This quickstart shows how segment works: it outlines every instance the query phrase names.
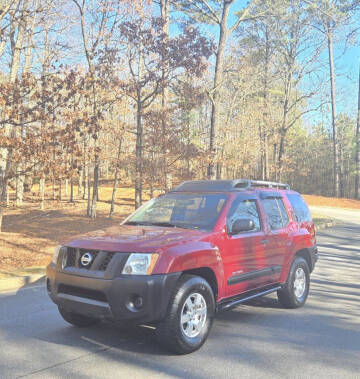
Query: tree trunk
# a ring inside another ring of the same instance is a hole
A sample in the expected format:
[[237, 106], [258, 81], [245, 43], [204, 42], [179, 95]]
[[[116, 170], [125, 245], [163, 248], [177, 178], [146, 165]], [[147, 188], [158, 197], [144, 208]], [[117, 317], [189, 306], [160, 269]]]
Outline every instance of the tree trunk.
[[355, 159], [356, 163], [355, 186], [355, 198], [359, 200], [359, 195], [360, 175], [360, 66], [359, 68], [359, 72], [358, 93], [358, 105], [357, 114], [356, 135], [356, 155]]
[[277, 166], [276, 179], [277, 181], [281, 181], [282, 179], [283, 161], [283, 157], [285, 149], [286, 129], [284, 129], [284, 128], [280, 130], [280, 137], [278, 155], [278, 161]]
[[160, 0], [160, 4], [161, 18], [163, 22], [163, 31], [168, 37], [169, 31], [169, 24], [170, 18], [169, 20], [170, 4], [171, 0]]
[[59, 193], [59, 200], [62, 201], [62, 181], [60, 178], [59, 183], [59, 191], [58, 189]]
[[40, 209], [43, 210], [44, 210], [45, 192], [45, 178], [40, 178], [39, 186], [40, 196]]
[[87, 187], [87, 216], [90, 217], [91, 215], [91, 190], [90, 173], [90, 166], [89, 163], [86, 171], [87, 181], [86, 179]]
[[143, 133], [142, 120], [142, 106], [140, 98], [140, 93], [138, 97], [137, 108], [137, 122], [136, 127], [137, 125], [136, 136], [136, 159], [135, 176], [136, 174], [135, 181], [135, 207], [136, 209], [142, 205], [142, 137]]
[[[165, 35], [167, 40], [169, 35], [169, 31], [170, 19], [169, 15], [170, 7], [170, 0], [160, 0], [161, 18], [163, 22], [163, 28], [162, 30]], [[166, 139], [167, 127], [167, 118], [168, 96], [168, 92], [167, 88], [163, 88], [162, 91], [161, 101], [162, 109], [162, 134], [164, 139]], [[169, 190], [172, 186], [172, 181], [171, 172], [169, 171], [168, 162], [167, 149], [165, 148], [163, 152], [164, 183], [165, 191]], [[165, 65], [163, 72], [163, 77], [166, 77], [168, 74], [168, 65]]]
[[[92, 109], [93, 117], [97, 115], [96, 99], [95, 76], [95, 69], [93, 61], [94, 45], [90, 49], [88, 42], [88, 40], [86, 32], [84, 8], [86, 3], [83, 1], [81, 6], [78, 2], [75, 2], [79, 10], [80, 16], [81, 29], [83, 46], [88, 65], [91, 81], [93, 95], [92, 104]], [[94, 171], [93, 190], [92, 199], [90, 202], [90, 198], [89, 171], [88, 174], [88, 200], [87, 215], [92, 218], [96, 218], [96, 208], [98, 197], [98, 189], [99, 167], [99, 154], [95, 153]], [[97, 147], [95, 145], [95, 150]]]
[[333, 135], [333, 156], [334, 178], [334, 196], [338, 198], [340, 190], [339, 159], [338, 133], [337, 127], [336, 118], [336, 104], [335, 81], [334, 70], [333, 47], [332, 30], [329, 28], [327, 33], [328, 43], [329, 66], [330, 72], [331, 94], [332, 123]]
[[83, 192], [83, 179], [84, 181], [83, 176], [84, 170], [85, 169], [81, 168], [79, 173], [78, 180], [78, 189], [77, 193], [79, 197], [81, 197]]
[[53, 177], [52, 182], [52, 196], [53, 200], [56, 200], [56, 191], [55, 184], [55, 180]]
[[343, 145], [344, 141], [338, 136], [338, 140], [339, 145], [338, 149], [339, 153], [339, 195], [340, 197], [344, 197], [345, 189], [344, 175], [343, 175], [345, 171], [344, 159], [343, 152]]
[[83, 199], [87, 199], [88, 198], [88, 194], [89, 190], [88, 191], [89, 181], [89, 162], [87, 161], [85, 161], [85, 179], [83, 185], [84, 185], [83, 190]]
[[65, 180], [65, 197], [67, 198], [69, 193], [68, 189], [69, 181], [67, 177]]
[[70, 203], [74, 203], [74, 189], [73, 176], [71, 176], [70, 181]]
[[275, 176], [276, 181], [282, 181], [283, 160], [283, 156], [285, 151], [285, 140], [288, 127], [287, 122], [288, 124], [289, 102], [291, 97], [292, 77], [292, 71], [293, 70], [289, 69], [286, 78], [285, 87], [285, 91], [283, 103], [283, 111], [281, 127], [279, 132], [280, 134], [280, 138], [279, 142]]
[[264, 75], [264, 79], [263, 110], [263, 126], [261, 136], [261, 142], [262, 164], [262, 179], [265, 180], [269, 179], [268, 154], [267, 138], [269, 126], [268, 109], [268, 81], [270, 58], [270, 45], [269, 32], [269, 28], [266, 24], [265, 37], [265, 56]]
[[116, 192], [117, 188], [119, 171], [120, 167], [120, 159], [122, 142], [122, 138], [120, 138], [118, 147], [117, 160], [115, 170], [113, 187], [111, 205], [110, 207], [109, 218], [113, 218], [115, 200], [116, 198]]
[[[32, 56], [34, 47], [33, 44], [33, 39], [36, 22], [36, 17], [37, 13], [35, 10], [30, 20], [30, 30], [28, 33], [28, 35], [26, 43], [27, 45], [25, 51], [25, 58], [24, 73], [28, 73], [30, 71], [31, 65]], [[33, 4], [35, 9], [38, 10], [39, 0], [38, 0]]]
[[91, 218], [95, 219], [96, 217], [96, 212], [98, 196], [98, 189], [99, 169], [99, 157], [96, 153], [95, 157], [94, 170], [93, 190], [92, 199], [92, 201], [90, 213]]
[[216, 173], [214, 169], [216, 157], [216, 135], [219, 123], [220, 109], [220, 101], [219, 88], [223, 80], [223, 76], [224, 56], [228, 30], [227, 31], [228, 16], [231, 2], [225, 1], [223, 6], [221, 20], [219, 25], [220, 29], [220, 33], [216, 58], [214, 80], [213, 85], [211, 117], [210, 130], [209, 150], [210, 156], [210, 161], [207, 172], [208, 179], [216, 179]]
[[16, 205], [17, 207], [21, 207], [23, 205], [23, 201], [24, 185], [25, 177], [22, 173], [22, 166], [20, 163], [17, 168], [16, 179], [16, 201], [15, 199]]
[[[21, 54], [26, 27], [26, 23], [25, 14], [27, 10], [28, 0], [25, 0], [22, 6], [21, 13], [21, 17], [16, 33], [14, 28], [15, 22], [14, 17], [14, 13], [10, 16], [11, 20], [10, 43], [11, 41], [11, 55], [10, 74], [9, 76], [11, 84], [15, 82], [19, 69]], [[12, 159], [13, 151], [11, 147], [9, 148], [0, 148], [0, 154], [2, 157], [0, 163], [3, 173], [0, 190], [0, 202], [2, 203], [0, 206], [0, 232], [2, 224], [3, 212], [2, 207], [4, 203], [8, 204], [9, 200], [8, 185], [9, 172], [12, 165]], [[5, 136], [9, 137], [13, 136], [13, 127], [9, 124], [5, 124]], [[3, 10], [7, 12], [11, 9], [6, 6]], [[3, 13], [0, 17], [4, 17], [6, 13]], [[16, 7], [19, 5], [16, 2]], [[16, 34], [16, 41], [14, 38]]]
[[[25, 74], [29, 73], [31, 66], [31, 62], [33, 50], [33, 38], [35, 26], [36, 16], [36, 12], [33, 12], [31, 19], [31, 24], [27, 39], [27, 45], [25, 51], [25, 63], [23, 73]], [[24, 191], [25, 175], [22, 173], [24, 164], [19, 163], [17, 168], [16, 185], [16, 206], [20, 208], [23, 204], [23, 195]], [[17, 133], [17, 137], [25, 140], [25, 130], [24, 123], [21, 128]], [[38, 0], [35, 4], [36, 9], [38, 5]], [[26, 98], [23, 100], [28, 101]]]
[[[26, 23], [27, 21], [25, 16], [28, 11], [28, 5], [29, 1], [25, 0], [22, 6], [22, 10], [17, 33], [16, 40], [14, 43], [12, 40], [12, 56], [10, 74], [10, 82], [14, 82], [17, 76], [19, 69], [21, 54], [24, 39], [26, 30]], [[14, 20], [11, 21], [14, 22]]]
[[265, 151], [263, 135], [264, 126], [265, 125], [260, 122], [259, 125], [259, 131], [260, 149], [260, 171], [262, 180], [265, 180], [265, 156], [264, 151]]

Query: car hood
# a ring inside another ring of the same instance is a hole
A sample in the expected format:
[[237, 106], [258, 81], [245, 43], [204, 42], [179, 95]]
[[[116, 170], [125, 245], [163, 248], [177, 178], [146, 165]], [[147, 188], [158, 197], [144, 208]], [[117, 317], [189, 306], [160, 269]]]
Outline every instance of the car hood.
[[76, 236], [67, 241], [63, 241], [62, 245], [71, 247], [98, 250], [122, 252], [159, 252], [174, 245], [203, 237], [206, 233], [201, 231], [178, 228], [172, 228], [152, 226], [140, 226], [120, 225]]

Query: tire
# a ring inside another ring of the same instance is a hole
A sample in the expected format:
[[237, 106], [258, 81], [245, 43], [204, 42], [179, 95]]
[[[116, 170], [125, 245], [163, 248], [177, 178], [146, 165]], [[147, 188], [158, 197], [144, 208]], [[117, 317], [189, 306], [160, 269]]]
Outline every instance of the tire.
[[212, 325], [215, 312], [215, 301], [213, 292], [207, 281], [200, 277], [191, 275], [183, 275], [179, 280], [170, 299], [167, 313], [162, 321], [157, 325], [156, 334], [158, 342], [167, 349], [177, 354], [187, 354], [197, 350], [203, 345], [207, 338]]
[[291, 309], [302, 307], [305, 303], [307, 299], [309, 291], [310, 285], [310, 271], [307, 263], [303, 257], [295, 256], [291, 266], [287, 281], [282, 289], [277, 292], [279, 302], [283, 307]]
[[93, 318], [76, 313], [70, 312], [61, 307], [58, 307], [59, 311], [60, 314], [65, 321], [77, 327], [87, 327], [100, 323], [100, 319]]

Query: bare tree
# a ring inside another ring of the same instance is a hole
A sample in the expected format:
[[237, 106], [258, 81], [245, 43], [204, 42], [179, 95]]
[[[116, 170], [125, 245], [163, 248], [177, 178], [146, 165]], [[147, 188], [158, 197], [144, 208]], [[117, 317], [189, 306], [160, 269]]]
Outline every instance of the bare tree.
[[313, 13], [312, 26], [325, 37], [327, 46], [329, 67], [330, 85], [330, 92], [332, 116], [333, 160], [334, 182], [334, 196], [343, 196], [343, 189], [340, 156], [341, 152], [339, 148], [336, 106], [335, 71], [334, 66], [334, 56], [333, 51], [334, 37], [341, 26], [349, 23], [353, 15], [353, 13], [359, 6], [358, 1], [348, 0], [344, 1], [340, 0], [319, 0], [319, 1], [306, 2], [309, 6], [309, 10]]
[[215, 170], [216, 156], [216, 134], [219, 127], [220, 119], [220, 105], [221, 99], [220, 90], [224, 81], [224, 63], [227, 40], [235, 30], [239, 27], [240, 23], [258, 16], [250, 15], [250, 11], [257, 1], [251, 2], [249, 6], [242, 10], [236, 13], [237, 17], [236, 21], [230, 26], [228, 25], [231, 5], [236, 1], [234, 0], [209, 1], [205, 0], [193, 0], [189, 1], [179, 1], [175, 3], [176, 7], [188, 15], [192, 21], [200, 22], [204, 22], [218, 26], [219, 34], [216, 49], [216, 53], [215, 68], [212, 87], [208, 92], [211, 103], [211, 117], [210, 122], [209, 145], [210, 160], [207, 171], [207, 175], [209, 179], [214, 179], [220, 174]]
[[115, 170], [113, 186], [111, 202], [109, 214], [109, 218], [112, 218], [114, 213], [115, 206], [116, 194], [119, 176], [120, 166], [120, 160], [122, 148], [122, 142], [123, 138], [122, 135], [119, 139], [115, 166]]
[[98, 94], [99, 88], [99, 84], [96, 77], [96, 66], [95, 57], [99, 49], [106, 47], [106, 41], [114, 31], [119, 20], [119, 2], [116, 1], [102, 0], [96, 3], [85, 0], [72, 0], [76, 7], [79, 13], [83, 48], [88, 67], [89, 77], [89, 83], [92, 94], [89, 98], [90, 106], [90, 111], [92, 115], [91, 135], [92, 135], [94, 147], [94, 163], [92, 200], [88, 199], [88, 215], [93, 218], [96, 218], [96, 210], [98, 195], [99, 168], [100, 166], [100, 155], [99, 136], [101, 115], [105, 109], [100, 104]]
[[276, 158], [276, 166], [275, 179], [280, 181], [282, 177], [283, 161], [285, 150], [286, 136], [290, 128], [294, 126], [306, 113], [316, 111], [321, 108], [322, 103], [309, 106], [309, 102], [313, 96], [319, 93], [322, 86], [322, 81], [318, 79], [316, 63], [322, 48], [322, 43], [314, 38], [314, 34], [309, 23], [309, 16], [306, 10], [300, 6], [301, 1], [296, 0], [289, 2], [283, 2], [281, 7], [274, 11], [274, 23], [275, 37], [277, 41], [275, 49], [278, 56], [276, 63], [278, 79], [282, 93], [281, 98], [282, 110], [280, 126], [278, 130], [279, 138], [274, 151]]
[[185, 70], [199, 76], [201, 75], [205, 67], [203, 60], [211, 55], [210, 43], [193, 28], [186, 28], [182, 35], [169, 39], [163, 32], [163, 22], [156, 18], [147, 19], [143, 18], [138, 18], [131, 22], [125, 22], [120, 25], [121, 46], [126, 46], [127, 54], [126, 60], [129, 68], [130, 79], [126, 82], [122, 81], [122, 86], [128, 97], [134, 100], [136, 109], [135, 187], [135, 207], [139, 207], [142, 203], [143, 161], [143, 120], [144, 112], [157, 98], [168, 84], [179, 74], [179, 70]]

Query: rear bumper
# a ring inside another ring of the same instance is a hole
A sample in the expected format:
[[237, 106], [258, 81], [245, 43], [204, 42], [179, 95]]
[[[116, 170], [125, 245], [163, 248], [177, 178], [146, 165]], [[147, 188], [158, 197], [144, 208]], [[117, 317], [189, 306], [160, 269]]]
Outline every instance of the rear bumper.
[[133, 321], [137, 323], [152, 322], [160, 320], [165, 316], [171, 294], [181, 273], [144, 276], [136, 276], [124, 275], [111, 279], [104, 279], [80, 276], [65, 273], [57, 271], [56, 266], [51, 263], [47, 268], [47, 289], [50, 297], [55, 304], [66, 309], [66, 310], [93, 317], [103, 319], [110, 319], [116, 321], [124, 320]]

